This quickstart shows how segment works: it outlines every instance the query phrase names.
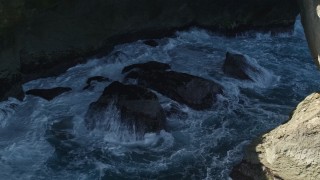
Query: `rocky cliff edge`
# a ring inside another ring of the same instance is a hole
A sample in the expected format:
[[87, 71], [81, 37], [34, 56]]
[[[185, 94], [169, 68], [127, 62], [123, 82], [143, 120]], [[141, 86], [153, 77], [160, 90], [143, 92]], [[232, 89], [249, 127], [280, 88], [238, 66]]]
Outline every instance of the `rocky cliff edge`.
[[247, 149], [243, 161], [237, 166], [236, 166], [231, 174], [234, 180], [241, 179], [252, 179], [256, 180], [265, 179], [303, 180], [316, 180], [320, 179], [320, 93], [313, 93], [307, 97], [297, 106], [288, 122], [284, 124], [256, 139]]

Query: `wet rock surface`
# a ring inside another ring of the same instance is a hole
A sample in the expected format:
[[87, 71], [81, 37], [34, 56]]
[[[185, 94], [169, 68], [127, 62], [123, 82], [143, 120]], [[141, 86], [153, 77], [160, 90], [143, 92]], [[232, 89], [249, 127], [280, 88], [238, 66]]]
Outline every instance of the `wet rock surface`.
[[103, 117], [108, 110], [108, 107], [112, 106], [116, 107], [120, 114], [120, 119], [118, 119], [123, 125], [127, 127], [131, 130], [141, 134], [148, 132], [156, 132], [161, 130], [165, 128], [165, 120], [166, 120], [163, 108], [161, 106], [156, 95], [150, 91], [142, 87], [135, 85], [125, 85], [117, 81], [110, 84], [104, 91], [100, 98], [95, 102], [91, 104], [86, 115], [85, 121], [89, 129], [94, 129], [99, 125], [103, 125], [109, 126], [108, 122], [104, 122], [107, 118]]
[[259, 73], [259, 70], [252, 65], [248, 61], [244, 55], [227, 52], [226, 54], [226, 58], [223, 67], [223, 71], [225, 74], [237, 79], [244, 80], [249, 80], [253, 81], [254, 80], [250, 77], [250, 73]]
[[[190, 107], [197, 110], [202, 110], [210, 108], [215, 103], [217, 94], [222, 94], [222, 86], [210, 80], [184, 73], [177, 72], [173, 71], [165, 71], [165, 69], [155, 68], [139, 68], [134, 71], [129, 72], [126, 76], [127, 79], [136, 79], [139, 85], [149, 88], [158, 92], [180, 103], [185, 104]], [[145, 67], [148, 63], [143, 65], [139, 64], [135, 66], [140, 66]], [[125, 67], [123, 72], [127, 72], [128, 67]]]
[[67, 87], [55, 87], [57, 88], [45, 89], [33, 89], [26, 91], [26, 95], [31, 95], [40, 97], [49, 101], [54, 99], [56, 97], [64, 93], [72, 90], [71, 88]]

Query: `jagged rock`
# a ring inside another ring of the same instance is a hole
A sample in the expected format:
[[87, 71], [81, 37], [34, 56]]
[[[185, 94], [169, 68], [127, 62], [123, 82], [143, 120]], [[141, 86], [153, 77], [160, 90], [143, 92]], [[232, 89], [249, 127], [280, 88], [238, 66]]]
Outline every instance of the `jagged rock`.
[[288, 122], [261, 136], [254, 140], [246, 150], [244, 158], [242, 163], [234, 168], [232, 175], [241, 174], [245, 176], [249, 176], [256, 180], [265, 179], [303, 180], [308, 179], [320, 179], [320, 155], [319, 151], [320, 143], [320, 93], [313, 93], [301, 102], [294, 111], [291, 118]]
[[[197, 110], [201, 110], [210, 108], [216, 100], [216, 95], [222, 93], [222, 86], [210, 80], [184, 73], [177, 72], [173, 71], [163, 71], [166, 69], [162, 69], [154, 68], [156, 69], [144, 68], [136, 69], [136, 71], [129, 72], [126, 76], [126, 78], [136, 79], [139, 85], [152, 89], [180, 103], [185, 104], [190, 107]], [[148, 63], [145, 65], [138, 64], [137, 66], [145, 67]], [[126, 66], [123, 72], [127, 72], [128, 68]]]
[[104, 120], [107, 118], [103, 118], [105, 112], [109, 106], [113, 105], [119, 110], [120, 114], [120, 122], [132, 130], [134, 125], [136, 130], [139, 134], [143, 134], [147, 132], [156, 132], [160, 130], [165, 128], [165, 115], [156, 95], [150, 91], [142, 87], [135, 85], [125, 85], [119, 82], [113, 82], [106, 88], [100, 98], [95, 102], [91, 104], [86, 114], [85, 122], [86, 122], [88, 128], [91, 129], [95, 128], [97, 124], [105, 124]]
[[106, 82], [111, 81], [110, 79], [102, 76], [93, 76], [95, 77], [91, 77], [87, 79], [86, 84], [87, 84], [83, 89], [83, 90], [90, 89], [92, 87], [92, 83], [95, 82]]
[[250, 77], [249, 73], [251, 72], [254, 73], [258, 73], [259, 71], [259, 70], [251, 65], [248, 61], [244, 55], [240, 54], [235, 54], [228, 52], [226, 54], [226, 58], [223, 67], [223, 72], [228, 75], [235, 78], [243, 80], [254, 80]]
[[157, 47], [159, 45], [157, 41], [150, 39], [151, 40], [147, 40], [143, 41], [143, 43], [149, 46], [153, 47]]
[[49, 101], [60, 95], [64, 93], [72, 90], [71, 88], [67, 87], [55, 87], [57, 88], [45, 89], [32, 89], [27, 91], [26, 94], [27, 95], [31, 95], [40, 97]]

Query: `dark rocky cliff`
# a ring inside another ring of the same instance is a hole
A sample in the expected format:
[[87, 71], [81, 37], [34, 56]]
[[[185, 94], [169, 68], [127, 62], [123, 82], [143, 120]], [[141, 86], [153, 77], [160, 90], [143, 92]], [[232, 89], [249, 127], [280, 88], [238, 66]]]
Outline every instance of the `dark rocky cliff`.
[[96, 0], [89, 1], [85, 0], [45, 0], [41, 1], [33, 0], [16, 0], [10, 1], [0, 0], [0, 101], [10, 96], [21, 97], [21, 83], [39, 77], [55, 75], [64, 71], [70, 66], [83, 61], [88, 57], [108, 52], [114, 45], [139, 39], [161, 37], [172, 34], [175, 30], [195, 26], [199, 26], [228, 34], [232, 34], [251, 29], [269, 30], [275, 28], [286, 28], [292, 26], [298, 13], [297, 2], [290, 0], [200, 0], [196, 1], [192, 0]]

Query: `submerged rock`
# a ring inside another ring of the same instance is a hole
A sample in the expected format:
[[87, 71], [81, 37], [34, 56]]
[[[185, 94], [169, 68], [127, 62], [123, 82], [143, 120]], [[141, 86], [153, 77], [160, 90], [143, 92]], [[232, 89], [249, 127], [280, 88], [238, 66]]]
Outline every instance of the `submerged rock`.
[[256, 180], [265, 179], [303, 180], [308, 179], [320, 179], [320, 155], [319, 151], [320, 143], [320, 105], [320, 93], [313, 93], [300, 103], [295, 110], [290, 120], [284, 124], [258, 138], [247, 148], [243, 161], [233, 169], [231, 176], [234, 180], [241, 179], [236, 177], [246, 176]]
[[171, 69], [170, 65], [168, 64], [155, 61], [151, 61], [144, 63], [134, 64], [127, 66], [122, 70], [122, 73], [126, 73], [133, 70], [140, 71], [165, 71]]
[[111, 63], [123, 63], [123, 61], [130, 58], [127, 53], [124, 52], [120, 50], [116, 50], [118, 51], [115, 51], [108, 55], [107, 59], [109, 60], [106, 62]]
[[259, 70], [249, 63], [245, 56], [241, 54], [235, 54], [228, 52], [226, 54], [226, 58], [223, 67], [223, 72], [228, 75], [235, 78], [243, 80], [253, 80], [249, 75], [250, 72], [257, 73], [259, 72]]
[[53, 123], [47, 130], [46, 134], [50, 136], [50, 138], [54, 138], [60, 140], [64, 140], [73, 139], [74, 137], [71, 132], [72, 132], [73, 127], [73, 123], [72, 118], [74, 117], [70, 117], [68, 116], [62, 118], [58, 121]]
[[161, 130], [165, 128], [165, 115], [156, 95], [150, 91], [142, 87], [135, 85], [125, 85], [119, 82], [113, 82], [106, 88], [100, 98], [95, 102], [91, 104], [86, 114], [85, 120], [86, 124], [89, 129], [94, 129], [97, 125], [104, 124], [108, 124], [108, 122], [103, 122], [107, 119], [103, 117], [108, 107], [114, 105], [118, 109], [120, 113], [120, 117], [119, 121], [125, 126], [126, 126], [131, 130], [143, 134], [147, 132], [156, 132]]
[[182, 110], [182, 108], [179, 104], [175, 103], [171, 103], [169, 104], [165, 106], [164, 105], [164, 109], [166, 116], [166, 117], [170, 118], [187, 119], [188, 117], [188, 113]]
[[[216, 100], [216, 95], [222, 93], [222, 86], [210, 80], [184, 73], [177, 72], [173, 71], [164, 71], [169, 68], [141, 68], [135, 71], [129, 72], [125, 77], [138, 80], [138, 84], [156, 91], [180, 103], [185, 104], [190, 107], [197, 110], [201, 110], [210, 108]], [[130, 65], [135, 66], [148, 67], [149, 62], [144, 64]], [[130, 67], [124, 67], [123, 73], [129, 71]], [[169, 67], [169, 65], [165, 66]]]
[[110, 79], [102, 76], [93, 76], [95, 77], [91, 77], [87, 79], [86, 84], [87, 84], [83, 89], [83, 90], [90, 89], [92, 87], [92, 83], [95, 82], [106, 82], [111, 81]]
[[45, 135], [47, 140], [55, 149], [55, 151], [56, 155], [61, 156], [66, 156], [70, 153], [69, 152], [74, 150], [79, 147], [79, 144], [74, 141], [75, 136], [73, 134], [73, 128], [74, 124], [73, 123], [72, 116], [68, 116], [64, 117], [61, 117], [54, 121], [48, 128]]
[[153, 47], [157, 47], [159, 45], [157, 41], [150, 39], [151, 40], [147, 40], [143, 41], [143, 43], [149, 46]]
[[71, 88], [67, 87], [55, 87], [57, 88], [45, 89], [32, 89], [27, 91], [26, 94], [27, 95], [31, 95], [40, 97], [49, 101], [60, 95], [64, 93], [72, 90]]

